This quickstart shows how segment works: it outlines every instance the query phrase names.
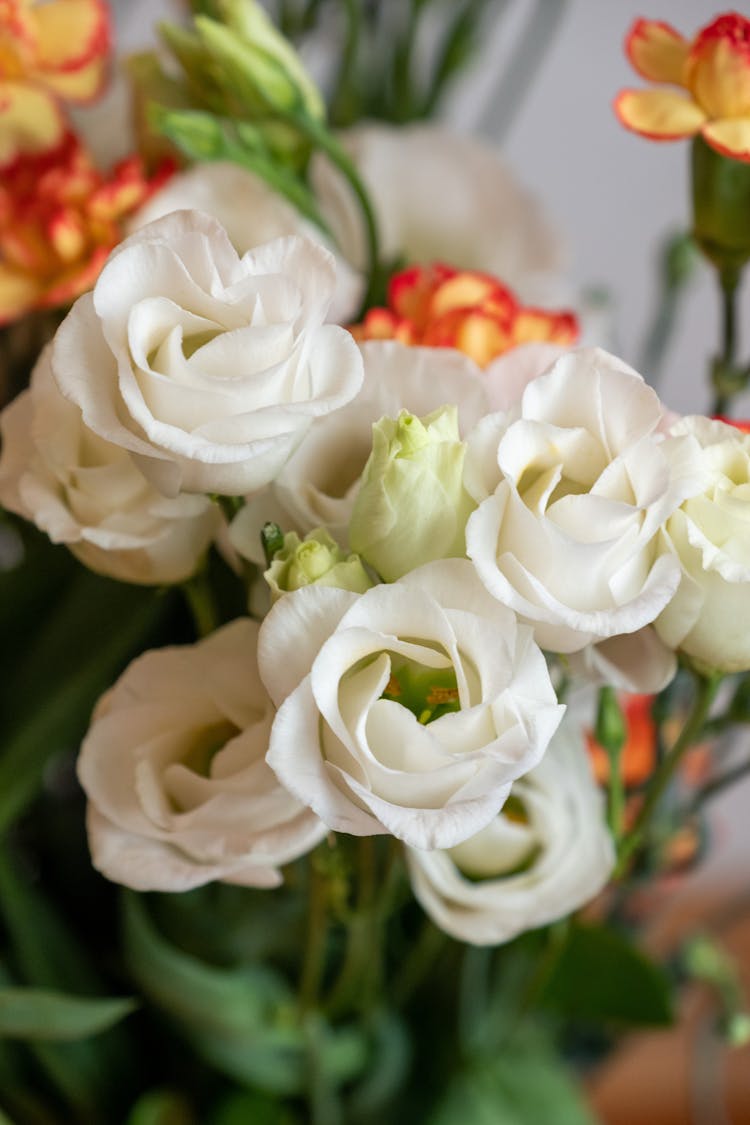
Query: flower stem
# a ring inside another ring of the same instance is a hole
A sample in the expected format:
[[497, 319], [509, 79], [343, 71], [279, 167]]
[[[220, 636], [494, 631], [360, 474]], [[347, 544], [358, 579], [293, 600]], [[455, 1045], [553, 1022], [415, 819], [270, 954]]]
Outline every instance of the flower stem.
[[643, 802], [635, 821], [628, 835], [622, 842], [615, 877], [622, 877], [635, 853], [642, 845], [646, 830], [653, 814], [685, 754], [696, 742], [703, 732], [705, 722], [722, 678], [720, 674], [705, 676], [696, 673], [696, 694], [692, 708], [677, 739], [653, 775], [646, 789]]
[[289, 122], [311, 141], [313, 145], [326, 154], [332, 162], [342, 173], [348, 181], [357, 200], [364, 220], [367, 249], [367, 267], [368, 285], [363, 304], [363, 311], [369, 307], [379, 282], [379, 264], [380, 252], [378, 226], [374, 211], [366, 188], [354, 164], [345, 149], [327, 127], [307, 114], [298, 112], [288, 115]]
[[197, 573], [180, 585], [192, 616], [197, 636], [201, 638], [207, 636], [219, 626], [219, 619], [212, 589], [206, 571], [204, 570]]
[[316, 1006], [323, 974], [326, 948], [327, 930], [327, 888], [325, 876], [318, 865], [314, 852], [309, 861], [310, 876], [307, 937], [304, 960], [300, 982], [300, 1005], [303, 1011], [308, 1011]]
[[731, 267], [725, 267], [719, 271], [719, 276], [722, 304], [722, 350], [718, 361], [714, 366], [713, 380], [716, 393], [711, 412], [716, 415], [724, 415], [728, 411], [733, 395], [742, 389], [745, 379], [736, 369], [737, 334], [736, 313], [739, 271]]

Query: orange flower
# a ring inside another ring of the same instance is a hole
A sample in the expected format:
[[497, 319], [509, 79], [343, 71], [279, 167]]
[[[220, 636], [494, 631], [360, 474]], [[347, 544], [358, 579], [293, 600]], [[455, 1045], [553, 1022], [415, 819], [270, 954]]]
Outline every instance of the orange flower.
[[414, 266], [392, 277], [388, 289], [388, 308], [370, 309], [361, 324], [350, 329], [357, 340], [396, 339], [405, 344], [454, 348], [469, 356], [480, 366], [485, 367], [495, 358], [511, 348], [527, 342], [548, 342], [566, 345], [574, 343], [579, 335], [576, 316], [570, 312], [553, 313], [521, 306], [513, 293], [494, 276], [476, 271], [459, 271], [442, 263], [435, 263], [429, 266]]
[[750, 163], [750, 20], [735, 12], [720, 15], [689, 42], [667, 23], [642, 19], [636, 21], [626, 39], [626, 52], [635, 69], [649, 81], [681, 87], [684, 92], [666, 89], [622, 90], [615, 101], [616, 114], [626, 127], [650, 139], [673, 140], [701, 134], [707, 143], [720, 154]]
[[70, 132], [56, 149], [40, 154], [23, 154], [4, 170], [0, 183], [0, 326], [35, 308], [46, 308], [68, 303], [93, 284], [109, 252], [122, 238], [121, 220], [159, 187], [172, 168], [163, 168], [152, 181], [145, 180], [139, 159], [133, 157], [118, 164], [107, 179], [94, 166], [87, 152]]
[[52, 0], [44, 4], [36, 0], [0, 0], [0, 166], [8, 163], [20, 152], [39, 152], [61, 143], [67, 127], [58, 103], [60, 99], [78, 103], [88, 102], [100, 94], [106, 75], [107, 58], [110, 50], [110, 25], [108, 9], [104, 0]]

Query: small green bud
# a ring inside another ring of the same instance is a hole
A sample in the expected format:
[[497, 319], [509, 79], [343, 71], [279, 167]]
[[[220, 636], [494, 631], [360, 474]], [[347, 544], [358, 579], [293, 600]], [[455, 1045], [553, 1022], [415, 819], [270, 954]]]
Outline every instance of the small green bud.
[[607, 686], [600, 689], [599, 696], [595, 730], [596, 741], [611, 755], [619, 755], [625, 743], [627, 736], [627, 724], [615, 692], [612, 688]]
[[373, 449], [364, 470], [350, 525], [350, 545], [387, 581], [393, 581], [424, 563], [438, 559], [465, 556], [465, 525], [475, 505], [463, 487], [463, 470], [466, 447], [459, 437], [456, 406], [444, 406], [421, 419], [403, 410], [397, 419], [383, 418], [373, 426]]
[[316, 584], [362, 593], [372, 587], [373, 583], [358, 556], [344, 552], [325, 529], [316, 529], [301, 540], [295, 532], [289, 532], [283, 538], [283, 546], [276, 550], [264, 576], [269, 586], [274, 601], [285, 593]]
[[732, 1047], [742, 1047], [747, 1045], [750, 1041], [750, 1014], [743, 1012], [737, 1012], [732, 1015], [725, 1021], [723, 1030], [727, 1043]]
[[317, 88], [307, 74], [295, 50], [276, 28], [266, 13], [255, 0], [222, 0], [218, 6], [223, 18], [222, 22], [201, 15], [195, 17], [195, 26], [204, 47], [220, 68], [225, 86], [253, 113], [263, 110], [286, 112], [300, 111], [321, 121], [325, 114], [323, 100]]

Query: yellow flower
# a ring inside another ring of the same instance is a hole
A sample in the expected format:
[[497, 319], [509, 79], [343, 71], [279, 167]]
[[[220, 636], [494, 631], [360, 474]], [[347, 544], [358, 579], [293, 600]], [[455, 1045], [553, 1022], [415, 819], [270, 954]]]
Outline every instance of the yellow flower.
[[635, 69], [645, 78], [653, 82], [681, 87], [683, 92], [668, 89], [622, 90], [615, 101], [615, 110], [621, 122], [629, 129], [653, 140], [674, 140], [701, 134], [707, 143], [721, 154], [740, 161], [750, 162], [750, 20], [735, 12], [721, 14], [689, 41], [667, 23], [642, 19], [636, 21], [626, 39], [626, 52]]
[[53, 147], [62, 141], [67, 127], [58, 100], [84, 103], [96, 98], [103, 86], [110, 47], [110, 25], [108, 9], [104, 0], [51, 0], [47, 4], [35, 0], [0, 0], [0, 165], [8, 164], [20, 152], [38, 152]]

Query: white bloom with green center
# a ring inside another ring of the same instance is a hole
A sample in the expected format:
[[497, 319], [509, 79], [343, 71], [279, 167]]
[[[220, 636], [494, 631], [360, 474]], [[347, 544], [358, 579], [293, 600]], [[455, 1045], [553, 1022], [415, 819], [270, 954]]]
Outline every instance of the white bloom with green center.
[[282, 883], [281, 867], [313, 848], [327, 831], [317, 818], [281, 786], [265, 761], [274, 709], [258, 677], [256, 654], [258, 625], [241, 617], [194, 645], [168, 648], [146, 653], [133, 662], [98, 704], [78, 761], [78, 776], [89, 800], [87, 822], [93, 864], [108, 878], [137, 890], [182, 891], [216, 880], [254, 887], [273, 887]]
[[497, 817], [485, 828], [465, 842], [448, 850], [406, 850], [413, 892], [437, 926], [456, 939], [478, 945], [495, 945], [568, 915], [594, 897], [605, 885], [615, 864], [614, 846], [605, 821], [603, 797], [592, 776], [582, 730], [567, 719], [554, 737], [544, 758], [534, 770], [513, 784], [510, 797]]
[[655, 623], [658, 632], [666, 643], [686, 654], [706, 670], [728, 673], [750, 670], [750, 437], [731, 425], [699, 416], [684, 418], [671, 429], [674, 435], [689, 435], [700, 443], [702, 464], [706, 473], [706, 485], [700, 494], [687, 499], [667, 523], [662, 539], [667, 557], [679, 560], [681, 579], [677, 593]]
[[372, 587], [373, 582], [358, 556], [343, 551], [325, 529], [316, 529], [301, 540], [295, 532], [285, 534], [283, 547], [274, 553], [274, 557], [264, 576], [269, 586], [274, 601], [284, 594], [309, 585], [318, 584], [361, 593]]
[[444, 405], [422, 419], [403, 410], [396, 419], [383, 418], [373, 426], [372, 452], [363, 473], [361, 485], [353, 509], [349, 532], [350, 545], [387, 581], [393, 581], [419, 566], [438, 559], [465, 556], [465, 524], [475, 505], [463, 486], [463, 470], [466, 448], [459, 435], [456, 406]]
[[261, 626], [258, 652], [261, 676], [277, 708], [267, 758], [284, 786], [333, 829], [357, 835], [389, 833], [416, 847], [452, 847], [479, 831], [499, 813], [513, 782], [538, 763], [562, 717], [543, 657], [527, 628], [518, 624], [514, 614], [488, 596], [467, 560], [442, 560], [417, 569], [396, 583], [377, 586], [361, 595], [314, 584], [279, 599]]

